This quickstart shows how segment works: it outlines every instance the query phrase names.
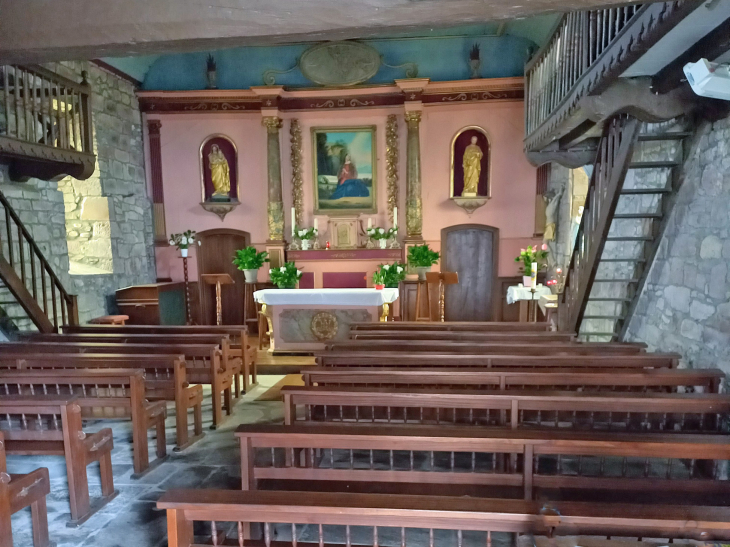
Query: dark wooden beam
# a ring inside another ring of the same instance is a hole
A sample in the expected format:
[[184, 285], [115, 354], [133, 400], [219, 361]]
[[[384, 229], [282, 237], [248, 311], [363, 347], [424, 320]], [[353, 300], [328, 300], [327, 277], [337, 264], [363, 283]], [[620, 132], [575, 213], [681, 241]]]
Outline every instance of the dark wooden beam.
[[652, 77], [652, 89], [655, 93], [664, 94], [676, 89], [685, 79], [683, 68], [687, 63], [696, 61], [702, 58], [712, 61], [730, 49], [730, 18], [728, 18], [670, 63]]

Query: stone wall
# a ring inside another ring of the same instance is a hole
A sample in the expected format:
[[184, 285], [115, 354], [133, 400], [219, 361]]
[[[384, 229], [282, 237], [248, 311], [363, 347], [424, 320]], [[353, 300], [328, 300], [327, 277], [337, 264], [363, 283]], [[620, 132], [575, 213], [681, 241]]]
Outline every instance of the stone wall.
[[32, 179], [26, 183], [10, 182], [6, 169], [0, 169], [0, 188], [18, 212], [69, 292], [78, 294], [81, 321], [113, 311], [113, 295], [116, 288], [136, 284], [154, 282], [156, 277], [154, 253], [151, 204], [146, 189], [141, 117], [132, 84], [88, 62], [70, 62], [47, 65], [51, 69], [78, 82], [82, 71], [87, 71], [92, 90], [92, 107], [97, 168], [90, 179], [81, 181], [68, 177], [57, 183]]
[[730, 259], [730, 117], [713, 124], [706, 122], [699, 126], [689, 148], [688, 156], [682, 171], [683, 182], [657, 255], [629, 326], [627, 339], [646, 342], [653, 349], [681, 352], [685, 365], [696, 367], [717, 366], [730, 373], [730, 279], [727, 272]]

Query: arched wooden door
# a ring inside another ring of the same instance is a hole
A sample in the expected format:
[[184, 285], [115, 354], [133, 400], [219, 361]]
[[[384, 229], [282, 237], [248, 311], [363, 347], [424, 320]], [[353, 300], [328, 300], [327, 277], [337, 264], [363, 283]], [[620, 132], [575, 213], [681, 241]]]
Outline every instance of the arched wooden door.
[[[219, 273], [226, 273], [230, 274], [235, 283], [227, 286], [222, 286], [223, 315], [222, 320], [223, 324], [232, 325], [244, 325], [244, 273], [231, 264], [236, 250], [246, 248], [250, 243], [250, 234], [242, 230], [225, 229], [214, 229], [198, 232], [197, 236], [201, 244], [196, 250], [198, 270], [198, 274]], [[203, 324], [215, 325], [215, 287], [199, 282], [200, 304]]]
[[459, 284], [447, 286], [445, 290], [445, 321], [491, 321], [494, 316], [494, 294], [498, 273], [498, 257], [499, 229], [490, 226], [477, 224], [463, 224], [441, 229], [441, 271], [454, 271], [459, 273]]

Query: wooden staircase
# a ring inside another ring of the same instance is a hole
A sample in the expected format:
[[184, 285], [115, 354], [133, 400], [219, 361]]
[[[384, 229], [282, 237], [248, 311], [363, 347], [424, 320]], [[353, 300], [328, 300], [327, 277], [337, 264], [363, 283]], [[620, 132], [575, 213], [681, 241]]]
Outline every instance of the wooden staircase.
[[624, 334], [659, 246], [680, 182], [679, 171], [684, 159], [684, 141], [692, 135], [685, 122], [676, 120], [656, 124], [642, 123], [626, 114], [612, 119], [606, 126], [593, 170], [584, 212], [573, 252], [563, 295], [565, 310], [561, 315], [561, 328], [578, 329], [580, 339], [587, 341], [613, 341], [621, 338]]
[[76, 296], [68, 293], [51, 266], [9, 202], [4, 195], [0, 192], [0, 268], [0, 307], [5, 313], [4, 322], [18, 323], [27, 317], [40, 332], [57, 332], [60, 325], [69, 324], [73, 325], [78, 324], [78, 310]]

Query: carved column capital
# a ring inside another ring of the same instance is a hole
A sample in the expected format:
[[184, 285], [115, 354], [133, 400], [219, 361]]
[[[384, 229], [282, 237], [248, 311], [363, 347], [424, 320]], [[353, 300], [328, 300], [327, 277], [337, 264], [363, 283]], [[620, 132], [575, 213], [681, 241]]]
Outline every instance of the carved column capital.
[[148, 120], [147, 123], [149, 136], [159, 136], [161, 131], [161, 120]]
[[420, 126], [421, 116], [422, 115], [421, 111], [413, 110], [415, 111], [409, 111], [405, 113], [405, 119], [408, 125], [409, 129], [416, 129]]
[[282, 120], [276, 116], [266, 116], [262, 118], [262, 125], [267, 128], [267, 133], [272, 134], [277, 134], [279, 130], [282, 126]]

